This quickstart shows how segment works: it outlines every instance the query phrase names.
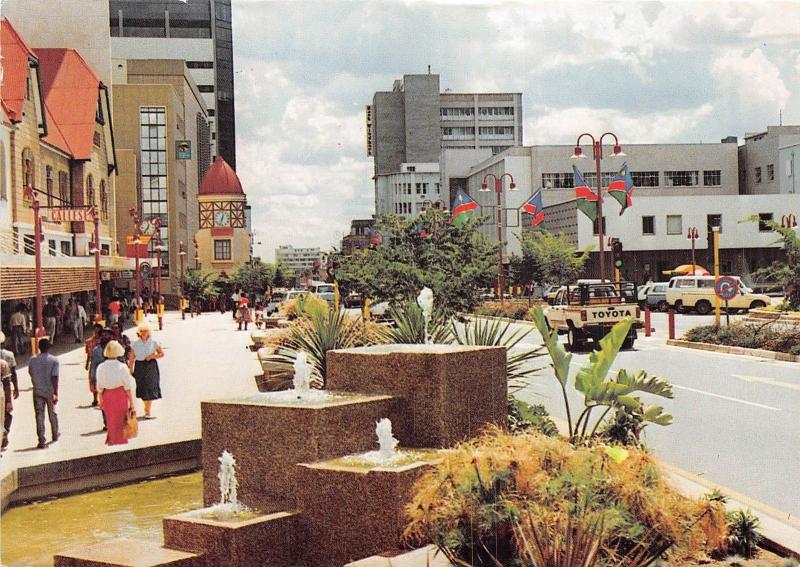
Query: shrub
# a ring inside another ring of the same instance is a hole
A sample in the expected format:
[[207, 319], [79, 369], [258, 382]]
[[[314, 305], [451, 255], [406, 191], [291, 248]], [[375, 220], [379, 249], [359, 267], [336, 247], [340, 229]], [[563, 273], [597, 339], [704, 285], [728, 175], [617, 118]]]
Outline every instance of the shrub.
[[475, 315], [482, 315], [507, 318], [511, 319], [522, 320], [526, 319], [529, 309], [528, 302], [517, 302], [507, 301], [504, 306], [499, 302], [486, 302], [476, 308]]
[[793, 327], [786, 327], [774, 324], [770, 321], [759, 324], [748, 323], [740, 321], [727, 326], [717, 327], [713, 325], [698, 326], [686, 332], [683, 338], [690, 341], [749, 348], [764, 349], [779, 352], [791, 352], [793, 348], [800, 344], [800, 329]]
[[509, 429], [513, 432], [537, 432], [549, 437], [558, 435], [558, 430], [556, 425], [549, 416], [549, 415], [543, 404], [535, 404], [533, 405], [518, 399], [512, 395], [508, 395], [508, 415]]
[[746, 558], [754, 557], [757, 546], [762, 537], [757, 531], [760, 524], [758, 517], [749, 510], [738, 510], [727, 514], [728, 542], [728, 549]]
[[[669, 486], [651, 456], [638, 450], [595, 446], [574, 446], [564, 440], [536, 434], [510, 434], [492, 428], [482, 436], [462, 444], [445, 454], [442, 462], [424, 476], [416, 485], [414, 499], [407, 509], [410, 521], [404, 534], [411, 544], [433, 541], [454, 564], [485, 565], [537, 565], [531, 556], [532, 537], [548, 546], [582, 532], [588, 546], [595, 546], [601, 564], [616, 565], [624, 564], [647, 565], [674, 544], [683, 555], [695, 553], [702, 548], [717, 549], [726, 536], [725, 516], [720, 503], [705, 499], [691, 500], [680, 495]], [[566, 565], [561, 549], [558, 559], [543, 565]], [[642, 562], [626, 563], [632, 556], [640, 557]]]

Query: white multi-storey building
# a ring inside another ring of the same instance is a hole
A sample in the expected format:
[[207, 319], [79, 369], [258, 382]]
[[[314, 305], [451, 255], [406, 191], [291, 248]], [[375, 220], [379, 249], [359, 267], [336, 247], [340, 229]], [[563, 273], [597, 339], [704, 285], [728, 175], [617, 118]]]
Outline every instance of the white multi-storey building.
[[290, 245], [281, 245], [275, 251], [276, 263], [282, 264], [291, 271], [295, 275], [300, 275], [306, 272], [311, 272], [316, 262], [321, 262], [322, 258], [321, 249], [317, 247], [309, 248], [297, 248]]

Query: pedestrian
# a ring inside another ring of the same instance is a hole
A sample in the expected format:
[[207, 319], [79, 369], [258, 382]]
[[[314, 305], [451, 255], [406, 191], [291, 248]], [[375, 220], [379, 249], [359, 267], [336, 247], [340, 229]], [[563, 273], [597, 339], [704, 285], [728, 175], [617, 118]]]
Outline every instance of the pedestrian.
[[11, 316], [9, 320], [9, 324], [11, 332], [11, 349], [17, 354], [24, 354], [28, 348], [27, 325], [27, 310], [24, 303], [19, 303], [15, 311]]
[[80, 301], [75, 301], [76, 309], [76, 316], [74, 322], [74, 327], [73, 331], [76, 343], [82, 343], [84, 339], [84, 330], [88, 322], [88, 316], [83, 305]]
[[104, 352], [105, 346], [113, 339], [113, 333], [111, 329], [107, 328], [101, 328], [99, 335], [99, 339], [94, 345], [91, 351], [89, 359], [89, 387], [93, 396], [92, 407], [98, 407], [98, 396], [96, 382], [96, 371], [100, 364], [105, 361]]
[[240, 289], [236, 291], [231, 295], [232, 309], [232, 315], [235, 320], [238, 315], [239, 304], [241, 296], [241, 291]]
[[133, 342], [132, 346], [135, 358], [134, 373], [136, 384], [136, 397], [142, 399], [144, 403], [144, 418], [150, 418], [152, 401], [161, 398], [159, 366], [157, 360], [165, 356], [161, 347], [151, 336], [151, 329], [147, 323], [141, 323], [137, 329], [138, 339]]
[[51, 297], [44, 306], [42, 311], [42, 315], [44, 319], [47, 336], [50, 338], [51, 344], [55, 344], [55, 338], [57, 322], [57, 311], [55, 302]]
[[125, 349], [118, 341], [112, 340], [105, 346], [103, 354], [106, 360], [100, 364], [97, 370], [97, 386], [100, 403], [105, 419], [107, 429], [106, 444], [111, 445], [127, 444], [128, 441], [123, 432], [129, 414], [135, 415], [133, 392], [135, 382], [126, 363], [119, 359], [125, 355]]
[[256, 303], [255, 308], [255, 322], [257, 329], [261, 329], [264, 323], [264, 309], [262, 303]]
[[[62, 304], [62, 300], [58, 300], [55, 302], [56, 312], [56, 322], [55, 337], [62, 336], [64, 333], [64, 325], [65, 311]], [[51, 339], [52, 344], [55, 344], [55, 340]]]
[[109, 306], [109, 323], [112, 325], [119, 321], [122, 308], [121, 304], [118, 297], [114, 296]]
[[[13, 401], [19, 397], [19, 390], [17, 374], [16, 361], [14, 354], [9, 350], [1, 348], [6, 339], [4, 333], [0, 330], [0, 359], [8, 366], [8, 373], [0, 372], [2, 383], [2, 388], [5, 399], [3, 405], [4, 414], [2, 443], [0, 450], [4, 450], [8, 445], [8, 437], [13, 417]], [[13, 384], [13, 393], [10, 391]]]
[[238, 324], [238, 330], [242, 330], [242, 325], [244, 325], [244, 330], [247, 331], [248, 323], [252, 322], [252, 318], [249, 307], [248, 302], [243, 298], [240, 303], [239, 307], [237, 311], [236, 316]]
[[124, 354], [120, 358], [120, 360], [128, 365], [131, 373], [133, 373], [135, 359], [130, 339], [127, 335], [123, 334], [121, 324], [118, 323], [111, 326], [113, 335], [111, 339], [121, 344], [124, 350]]
[[57, 358], [49, 353], [51, 342], [46, 338], [38, 340], [39, 354], [31, 358], [28, 364], [28, 370], [33, 386], [33, 401], [36, 419], [36, 425], [38, 440], [37, 448], [42, 449], [47, 448], [45, 433], [44, 413], [46, 407], [51, 428], [52, 442], [56, 442], [60, 436], [57, 415], [55, 409], [58, 399], [59, 362]]

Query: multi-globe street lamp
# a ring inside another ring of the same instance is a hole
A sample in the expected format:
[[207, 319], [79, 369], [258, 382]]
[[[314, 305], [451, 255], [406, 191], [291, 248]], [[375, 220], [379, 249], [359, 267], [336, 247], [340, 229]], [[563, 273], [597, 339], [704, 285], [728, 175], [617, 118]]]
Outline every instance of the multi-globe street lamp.
[[604, 238], [603, 215], [602, 179], [601, 162], [603, 158], [603, 148], [602, 144], [603, 140], [606, 136], [611, 136], [614, 138], [613, 157], [621, 157], [625, 155], [622, 150], [617, 137], [613, 132], [605, 132], [596, 140], [590, 133], [583, 133], [578, 136], [572, 157], [573, 159], [586, 158], [580, 146], [581, 139], [585, 136], [591, 140], [593, 157], [595, 161], [597, 182], [597, 214], [599, 253], [599, 272], [601, 281], [605, 279], [605, 255]]
[[487, 181], [490, 177], [494, 179], [494, 190], [496, 194], [497, 216], [497, 238], [499, 246], [498, 249], [498, 278], [497, 283], [501, 306], [504, 306], [504, 281], [503, 266], [502, 207], [502, 203], [501, 196], [504, 189], [503, 178], [508, 177], [510, 181], [508, 187], [510, 191], [516, 191], [516, 186], [512, 174], [506, 172], [498, 176], [492, 173], [486, 174], [481, 185], [480, 192], [487, 192], [491, 190], [488, 185]]
[[687, 233], [687, 237], [691, 242], [691, 251], [692, 271], [691, 275], [694, 276], [696, 269], [696, 260], [695, 255], [696, 247], [695, 243], [699, 236], [699, 230], [695, 227], [689, 227]]

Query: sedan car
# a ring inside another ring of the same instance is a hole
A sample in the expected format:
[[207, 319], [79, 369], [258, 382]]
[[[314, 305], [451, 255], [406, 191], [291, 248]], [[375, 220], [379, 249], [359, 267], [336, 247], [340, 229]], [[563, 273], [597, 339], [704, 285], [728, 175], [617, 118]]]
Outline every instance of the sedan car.
[[666, 300], [666, 291], [668, 287], [668, 283], [656, 283], [651, 285], [646, 297], [646, 305], [652, 310], [666, 312], [669, 306]]

